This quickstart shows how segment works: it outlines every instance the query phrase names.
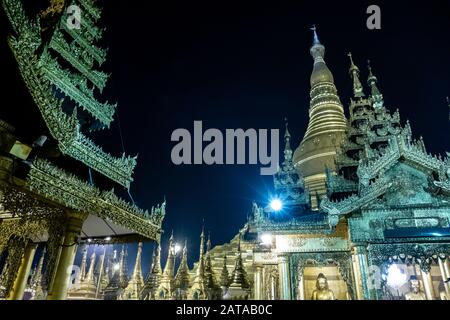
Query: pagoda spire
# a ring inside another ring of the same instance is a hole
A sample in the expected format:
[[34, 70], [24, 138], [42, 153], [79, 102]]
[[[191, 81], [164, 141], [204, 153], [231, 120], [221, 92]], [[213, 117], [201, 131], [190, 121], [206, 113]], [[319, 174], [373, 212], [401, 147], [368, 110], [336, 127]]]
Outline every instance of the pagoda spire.
[[87, 258], [87, 246], [85, 245], [83, 245], [82, 254], [82, 259], [79, 274], [78, 272], [77, 277], [75, 282], [76, 286], [78, 283], [78, 285], [84, 280], [86, 276]]
[[204, 241], [205, 237], [204, 232], [204, 226], [203, 224], [202, 229], [200, 236], [200, 254], [198, 263], [193, 283], [192, 287], [190, 289], [189, 295], [189, 299], [199, 300], [202, 299], [206, 299], [207, 295], [205, 287], [205, 272], [204, 249]]
[[139, 300], [141, 292], [144, 287], [144, 282], [142, 274], [142, 267], [141, 263], [142, 253], [142, 246], [143, 248], [142, 242], [139, 242], [138, 247], [133, 273], [131, 278], [127, 286], [122, 293], [121, 298], [125, 300]]
[[96, 257], [96, 255], [95, 251], [94, 251], [91, 256], [90, 261], [89, 270], [83, 282], [86, 282], [87, 284], [95, 286], [94, 275], [94, 269]]
[[161, 256], [160, 251], [161, 253], [161, 248], [160, 244], [157, 244], [157, 246], [155, 246], [153, 250], [152, 261], [152, 265], [151, 272], [155, 274], [160, 274], [162, 273], [161, 262]]
[[228, 288], [228, 287], [230, 283], [229, 273], [227, 267], [227, 258], [226, 253], [224, 256], [222, 270], [220, 278], [220, 286], [223, 288]]
[[125, 250], [125, 246], [123, 244], [121, 251], [119, 261], [119, 268], [118, 273], [119, 281], [119, 285], [121, 288], [125, 288], [127, 286], [128, 282], [128, 278], [126, 272], [126, 262], [125, 258], [126, 254]]
[[[333, 76], [325, 61], [325, 46], [319, 41], [315, 25], [311, 30], [314, 32], [313, 43], [310, 49], [310, 53], [313, 59], [313, 69], [310, 78], [310, 83], [311, 87], [310, 92], [309, 123], [302, 141], [294, 153], [293, 160], [294, 165], [297, 170], [299, 175], [304, 178], [305, 187], [312, 194], [317, 191], [324, 197], [327, 192], [325, 167], [331, 168], [334, 172], [335, 167], [336, 149], [340, 148], [341, 143], [344, 139], [347, 128], [347, 121], [344, 114], [344, 109], [337, 92]], [[317, 209], [318, 203], [310, 202], [313, 209]]]
[[207, 248], [205, 260], [205, 268], [204, 266], [206, 284], [207, 288], [212, 289], [216, 289], [217, 285], [215, 277], [212, 266], [210, 251], [211, 250], [211, 246], [210, 233], [208, 236], [207, 244]]
[[175, 261], [175, 253], [174, 242], [173, 229], [172, 233], [169, 239], [169, 243], [167, 260], [163, 271], [156, 295], [158, 299], [168, 299], [172, 297], [174, 293], [174, 283]]
[[33, 291], [33, 300], [41, 300], [45, 298], [45, 296], [44, 291], [42, 286], [43, 272], [44, 260], [46, 252], [46, 247], [44, 247], [42, 252], [37, 266], [33, 274], [33, 277], [30, 284], [31, 284], [31, 288]]
[[137, 255], [136, 258], [133, 272], [132, 276], [131, 281], [139, 282], [139, 283], [143, 284], [142, 265], [141, 261], [142, 257], [142, 250], [143, 246], [142, 242], [139, 242], [138, 247]]
[[[186, 240], [184, 246], [183, 250], [182, 257], [175, 279], [175, 285], [179, 290], [183, 292], [182, 296], [184, 296], [186, 291], [189, 289], [190, 283], [190, 279], [188, 263], [187, 258], [187, 242]], [[181, 297], [184, 298], [186, 297]]]
[[368, 65], [369, 75], [367, 82], [371, 89], [371, 97], [373, 101], [373, 104], [375, 108], [380, 108], [384, 106], [383, 96], [379, 90], [377, 86], [378, 79], [377, 78], [372, 72], [372, 70], [370, 60], [367, 61]]
[[155, 294], [160, 282], [162, 274], [161, 261], [161, 253], [160, 255], [161, 249], [159, 242], [157, 245], [153, 247], [152, 260], [150, 271], [146, 278], [142, 295], [141, 299], [147, 300], [151, 300], [155, 299]]
[[165, 267], [162, 275], [170, 279], [173, 279], [174, 275], [175, 262], [174, 247], [174, 241], [173, 230], [170, 238], [169, 241], [168, 256]]
[[359, 78], [360, 74], [360, 70], [359, 69], [354, 63], [351, 52], [348, 53], [348, 54], [350, 61], [350, 66], [349, 73], [353, 80], [353, 89], [354, 97], [356, 98], [360, 98], [364, 97], [363, 87]]
[[235, 264], [235, 266], [232, 274], [230, 288], [243, 289], [248, 289], [249, 287], [249, 283], [248, 281], [246, 272], [243, 265], [241, 249], [241, 233], [239, 233], [238, 238], [238, 243]]

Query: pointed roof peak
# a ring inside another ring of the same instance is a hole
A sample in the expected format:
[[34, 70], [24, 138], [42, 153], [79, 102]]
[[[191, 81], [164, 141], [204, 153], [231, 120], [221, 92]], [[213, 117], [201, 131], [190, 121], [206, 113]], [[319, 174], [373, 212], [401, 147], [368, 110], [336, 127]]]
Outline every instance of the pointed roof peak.
[[372, 66], [369, 59], [367, 59], [367, 68], [369, 71], [369, 76], [368, 81], [370, 82], [372, 80], [376, 82], [377, 80], [377, 76], [376, 78], [372, 71]]
[[291, 136], [289, 130], [288, 126], [289, 127], [288, 119], [287, 117], [284, 118], [285, 122], [285, 138], [289, 137], [290, 138]]
[[321, 44], [317, 33], [317, 29], [315, 24], [312, 25], [314, 26], [309, 29], [312, 31], [313, 31], [313, 45]]
[[351, 73], [352, 71], [353, 70], [358, 70], [359, 72], [359, 68], [355, 65], [352, 55], [352, 53], [350, 52], [346, 55], [349, 57], [351, 65], [350, 70]]

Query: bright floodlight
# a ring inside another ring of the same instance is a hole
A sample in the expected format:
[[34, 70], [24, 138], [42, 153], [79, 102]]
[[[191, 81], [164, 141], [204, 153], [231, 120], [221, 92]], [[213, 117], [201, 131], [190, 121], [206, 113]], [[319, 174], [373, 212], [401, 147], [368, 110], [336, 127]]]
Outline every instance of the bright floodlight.
[[111, 237], [109, 236], [104, 239], [106, 241], [111, 241]]
[[272, 235], [270, 234], [263, 234], [261, 237], [262, 244], [265, 245], [271, 245], [272, 243]]
[[114, 270], [116, 271], [120, 269], [120, 265], [121, 264], [117, 263], [115, 264], [114, 265]]
[[175, 253], [176, 254], [181, 251], [181, 246], [179, 244], [175, 244], [175, 245], [174, 249]]
[[397, 265], [393, 264], [389, 267], [388, 271], [387, 280], [387, 284], [392, 287], [398, 288], [400, 287], [407, 282], [407, 275], [399, 269]]
[[281, 200], [277, 199], [275, 199], [271, 201], [270, 206], [272, 209], [272, 210], [276, 211], [280, 211], [282, 208], [282, 204]]

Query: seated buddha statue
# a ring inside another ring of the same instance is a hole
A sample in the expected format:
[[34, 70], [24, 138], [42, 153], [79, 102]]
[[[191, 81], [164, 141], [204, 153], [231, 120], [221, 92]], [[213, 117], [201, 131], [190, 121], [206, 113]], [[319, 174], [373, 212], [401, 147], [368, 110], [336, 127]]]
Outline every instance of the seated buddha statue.
[[327, 279], [323, 273], [320, 273], [317, 278], [316, 285], [316, 289], [313, 291], [311, 300], [336, 300], [333, 291], [329, 289]]
[[420, 289], [420, 285], [419, 281], [416, 276], [411, 276], [409, 281], [410, 287], [410, 292], [406, 293], [405, 296], [405, 300], [427, 300], [425, 293], [421, 292]]

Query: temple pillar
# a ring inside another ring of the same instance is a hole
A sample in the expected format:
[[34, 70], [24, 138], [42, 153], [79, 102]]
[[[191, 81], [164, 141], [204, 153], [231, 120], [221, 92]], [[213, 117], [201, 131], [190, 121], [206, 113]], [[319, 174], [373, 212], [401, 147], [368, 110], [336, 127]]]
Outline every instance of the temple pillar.
[[17, 274], [12, 288], [7, 299], [10, 300], [22, 300], [27, 283], [29, 273], [31, 269], [33, 261], [37, 246], [38, 245], [30, 242], [27, 246], [21, 260], [21, 263]]
[[358, 255], [356, 254], [356, 250], [357, 249], [353, 248], [352, 253], [352, 262], [354, 273], [354, 281], [355, 285], [356, 299], [359, 300], [364, 300], [364, 297], [361, 273], [360, 268]]
[[[447, 263], [447, 259], [445, 256], [444, 258], [438, 257], [438, 261], [442, 279], [443, 280], [445, 292], [447, 297], [450, 297], [450, 278], [447, 273], [446, 270], [445, 265], [449, 263]], [[448, 270], [448, 265], [447, 268]]]
[[302, 268], [298, 270], [298, 294], [297, 299], [300, 300], [305, 300], [304, 282], [304, 276], [303, 271], [304, 269]]
[[254, 297], [255, 300], [263, 300], [263, 294], [262, 296], [263, 290], [263, 267], [261, 266], [256, 266], [256, 270], [254, 276], [254, 288], [255, 292]]
[[291, 300], [290, 280], [289, 269], [288, 256], [280, 256], [279, 259], [278, 269], [279, 269], [280, 288], [281, 300]]
[[433, 288], [431, 275], [431, 271], [429, 268], [425, 270], [422, 268], [420, 268], [423, 283], [424, 287], [425, 295], [426, 293], [427, 300], [434, 300], [435, 298], [434, 288]]
[[77, 249], [77, 238], [81, 231], [86, 215], [74, 212], [70, 212], [67, 216], [67, 221], [65, 233], [63, 239], [55, 274], [46, 300], [65, 300], [67, 295], [67, 291], [70, 278]]
[[364, 245], [358, 245], [353, 248], [353, 254], [352, 258], [355, 266], [354, 270], [355, 270], [354, 276], [355, 276], [356, 291], [358, 300], [371, 300], [371, 295], [369, 281], [371, 277], [369, 273], [369, 266], [368, 262], [366, 246]]

